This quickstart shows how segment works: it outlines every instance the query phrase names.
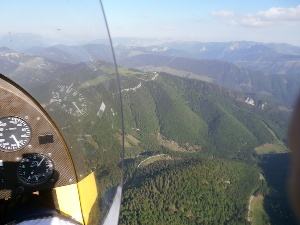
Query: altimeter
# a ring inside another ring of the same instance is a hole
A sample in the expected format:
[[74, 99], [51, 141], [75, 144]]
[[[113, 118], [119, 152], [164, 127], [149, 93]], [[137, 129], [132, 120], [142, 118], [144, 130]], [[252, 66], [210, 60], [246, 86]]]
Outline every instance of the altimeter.
[[32, 133], [29, 124], [24, 120], [19, 117], [13, 116], [10, 116], [6, 117], [0, 118], [0, 150], [8, 152], [11, 152], [19, 150], [23, 148], [30, 142]]

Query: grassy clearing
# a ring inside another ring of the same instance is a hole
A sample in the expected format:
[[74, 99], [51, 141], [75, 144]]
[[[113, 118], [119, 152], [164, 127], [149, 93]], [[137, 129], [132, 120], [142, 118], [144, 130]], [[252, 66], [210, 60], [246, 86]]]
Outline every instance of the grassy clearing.
[[94, 79], [90, 80], [89, 80], [85, 82], [82, 84], [81, 85], [79, 88], [79, 89], [86, 88], [93, 86], [96, 86], [100, 84], [101, 83], [102, 83], [107, 80], [110, 79], [109, 77], [105, 76], [100, 76]]
[[123, 67], [118, 67], [118, 72], [120, 76], [129, 76], [142, 75], [146, 75], [148, 74], [141, 71], [133, 71]]
[[126, 135], [126, 137], [125, 137], [127, 141], [133, 145], [137, 145], [141, 142], [133, 136], [131, 135]]
[[160, 144], [169, 149], [173, 151], [187, 152], [186, 149], [183, 148], [179, 146], [179, 144], [177, 142], [169, 140], [167, 140], [160, 134], [158, 134], [158, 140]]
[[89, 143], [94, 149], [99, 149], [99, 145], [97, 144], [91, 135], [83, 135], [79, 136], [77, 140], [80, 141]]
[[214, 79], [204, 75], [196, 74], [194, 73], [181, 70], [177, 70], [166, 66], [164, 67], [163, 67], [145, 66], [144, 67], [140, 67], [137, 69], [140, 69], [144, 71], [153, 71], [164, 72], [172, 74], [177, 76], [182, 77], [190, 78], [200, 80], [207, 82], [213, 82], [214, 80]]
[[274, 143], [267, 143], [255, 148], [256, 152], [259, 154], [279, 153], [285, 153], [289, 152], [289, 150], [285, 144], [279, 140], [277, 138], [274, 132], [265, 124], [268, 129], [272, 134], [276, 140], [275, 139]]
[[257, 195], [259, 196], [253, 196], [252, 200], [250, 203], [250, 213], [249, 211], [250, 219], [249, 217], [251, 224], [256, 225], [264, 225], [269, 223], [269, 219], [263, 207], [263, 203], [264, 197], [261, 195]]
[[166, 160], [170, 159], [170, 156], [169, 155], [161, 154], [162, 155], [158, 155], [150, 157], [143, 161], [139, 166], [141, 168], [146, 166], [150, 164], [156, 162], [154, 161], [162, 160]]
[[176, 151], [186, 152], [186, 149], [183, 148], [179, 146], [177, 142], [173, 141], [165, 140], [162, 141], [163, 146], [164, 146], [171, 150]]
[[[128, 147], [137, 146], [140, 142], [140, 141], [131, 135], [125, 135], [124, 143], [124, 147]], [[115, 138], [120, 142], [121, 145], [122, 143], [122, 135], [120, 134], [115, 134]]]
[[289, 150], [282, 142], [278, 141], [277, 141], [273, 143], [267, 143], [256, 148], [255, 149], [258, 154], [262, 154], [275, 153], [285, 153], [289, 152]]

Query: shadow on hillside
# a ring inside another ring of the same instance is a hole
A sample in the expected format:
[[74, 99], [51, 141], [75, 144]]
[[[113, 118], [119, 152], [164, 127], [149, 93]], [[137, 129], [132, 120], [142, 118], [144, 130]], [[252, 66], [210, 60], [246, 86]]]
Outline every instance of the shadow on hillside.
[[290, 166], [290, 153], [284, 153], [282, 154], [267, 154], [263, 156], [262, 160], [260, 165], [263, 170], [264, 175], [270, 189], [269, 194], [265, 196], [264, 201], [264, 208], [270, 219], [270, 224], [274, 225], [287, 224], [292, 225], [297, 224], [296, 219], [293, 213], [288, 199], [287, 186], [287, 182]]

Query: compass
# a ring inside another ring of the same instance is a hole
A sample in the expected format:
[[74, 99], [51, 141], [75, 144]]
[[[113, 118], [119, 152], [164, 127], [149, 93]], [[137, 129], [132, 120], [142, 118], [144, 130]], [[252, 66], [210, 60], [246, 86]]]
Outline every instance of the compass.
[[31, 129], [27, 122], [21, 118], [19, 117], [13, 116], [10, 116], [6, 117], [0, 118], [0, 150], [7, 152], [10, 152], [17, 151], [23, 148], [30, 142], [31, 138]]
[[53, 172], [53, 164], [51, 160], [48, 156], [42, 154], [34, 153], [35, 154], [30, 154], [25, 156], [19, 163], [18, 168], [18, 175], [21, 181], [22, 181], [28, 184], [38, 184], [43, 183], [48, 180], [51, 176]]
[[82, 95], [76, 90], [72, 89], [73, 84], [73, 83], [69, 86], [58, 86], [57, 90], [52, 91], [53, 98], [61, 107], [64, 111], [74, 116], [83, 116], [87, 111], [87, 106], [86, 101]]

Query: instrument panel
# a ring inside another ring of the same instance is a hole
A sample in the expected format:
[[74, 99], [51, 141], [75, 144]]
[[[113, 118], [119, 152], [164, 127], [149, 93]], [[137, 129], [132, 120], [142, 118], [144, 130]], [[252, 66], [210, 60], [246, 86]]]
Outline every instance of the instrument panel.
[[73, 164], [67, 147], [59, 131], [51, 119], [39, 104], [24, 90], [3, 76], [0, 76], [0, 199], [4, 199], [18, 194], [57, 187], [76, 183], [77, 179]]

